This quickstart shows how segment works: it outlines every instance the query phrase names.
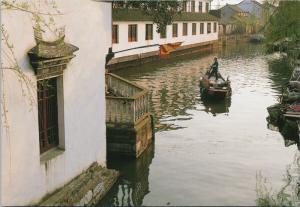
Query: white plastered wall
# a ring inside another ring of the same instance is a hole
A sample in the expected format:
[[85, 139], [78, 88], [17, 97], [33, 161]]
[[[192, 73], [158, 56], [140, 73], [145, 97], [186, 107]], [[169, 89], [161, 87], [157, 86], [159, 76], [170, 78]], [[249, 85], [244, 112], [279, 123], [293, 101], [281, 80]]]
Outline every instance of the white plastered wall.
[[[1, 21], [7, 31], [10, 35], [9, 39], [13, 43], [15, 56], [24, 73], [33, 83], [31, 88], [35, 102], [30, 106], [28, 92], [25, 88], [25, 97], [15, 73], [10, 70], [3, 70], [1, 78], [1, 88], [5, 98], [1, 94], [2, 108], [5, 102], [5, 118], [1, 116], [1, 205], [24, 205], [38, 201], [45, 195], [68, 182], [96, 161], [104, 167], [106, 163], [105, 100], [105, 56], [111, 44], [111, 4], [89, 0], [66, 0], [57, 2], [58, 8], [64, 15], [54, 16], [57, 26], [66, 26], [66, 42], [79, 46], [79, 51], [75, 52], [76, 56], [69, 64], [63, 75], [63, 92], [64, 132], [65, 150], [59, 155], [43, 164], [40, 160], [38, 120], [36, 97], [36, 77], [29, 63], [27, 53], [35, 44], [32, 28], [33, 24], [30, 15], [25, 12], [6, 10], [1, 12]], [[1, 53], [1, 61], [6, 68], [11, 65], [7, 57]], [[6, 121], [9, 128], [4, 127]]]

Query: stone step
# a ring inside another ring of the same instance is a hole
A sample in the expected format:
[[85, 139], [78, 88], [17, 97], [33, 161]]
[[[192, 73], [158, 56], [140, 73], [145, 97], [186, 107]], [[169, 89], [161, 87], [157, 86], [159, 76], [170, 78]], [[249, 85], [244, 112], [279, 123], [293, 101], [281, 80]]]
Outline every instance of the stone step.
[[115, 170], [111, 170], [100, 166], [96, 163], [93, 163], [88, 169], [61, 188], [50, 194], [45, 196], [42, 201], [37, 204], [39, 206], [76, 206], [93, 205], [98, 203], [111, 188], [116, 181], [119, 175], [119, 172]]

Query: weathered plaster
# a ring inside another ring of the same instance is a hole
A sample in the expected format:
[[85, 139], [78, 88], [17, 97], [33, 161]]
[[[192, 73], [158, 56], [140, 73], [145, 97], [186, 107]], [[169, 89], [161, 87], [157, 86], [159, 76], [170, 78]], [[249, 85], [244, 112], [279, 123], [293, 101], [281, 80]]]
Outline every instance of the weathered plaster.
[[[1, 196], [3, 205], [24, 205], [36, 202], [46, 194], [64, 185], [96, 161], [102, 166], [106, 166], [105, 109], [104, 76], [105, 56], [111, 44], [111, 4], [89, 0], [66, 0], [57, 2], [58, 8], [64, 15], [55, 17], [57, 26], [66, 25], [66, 41], [79, 47], [75, 57], [69, 64], [63, 75], [63, 109], [59, 110], [64, 119], [60, 126], [64, 126], [64, 152], [45, 162], [40, 162], [38, 119], [36, 97], [34, 105], [30, 106], [21, 91], [20, 85], [14, 73], [8, 70], [3, 71], [5, 79], [3, 92], [6, 94], [7, 112], [9, 127], [9, 135], [4, 129], [1, 123], [1, 186], [3, 190]], [[2, 22], [10, 35], [10, 39], [14, 44], [15, 55], [23, 71], [34, 84], [32, 89], [36, 91], [36, 77], [28, 61], [27, 53], [35, 44], [32, 26], [32, 18], [25, 12], [6, 10], [1, 12]], [[1, 61], [7, 64], [7, 60], [2, 56]]]

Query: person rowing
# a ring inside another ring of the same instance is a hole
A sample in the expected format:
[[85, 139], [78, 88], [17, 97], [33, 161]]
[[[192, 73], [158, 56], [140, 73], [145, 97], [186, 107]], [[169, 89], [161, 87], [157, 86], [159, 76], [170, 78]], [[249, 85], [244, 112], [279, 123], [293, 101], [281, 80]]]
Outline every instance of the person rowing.
[[[217, 81], [219, 76], [218, 69], [218, 60], [216, 56], [214, 59], [214, 63], [212, 64], [210, 68], [210, 72], [208, 78], [209, 80], [211, 76], [215, 76]], [[224, 81], [226, 80], [220, 75], [220, 78]]]

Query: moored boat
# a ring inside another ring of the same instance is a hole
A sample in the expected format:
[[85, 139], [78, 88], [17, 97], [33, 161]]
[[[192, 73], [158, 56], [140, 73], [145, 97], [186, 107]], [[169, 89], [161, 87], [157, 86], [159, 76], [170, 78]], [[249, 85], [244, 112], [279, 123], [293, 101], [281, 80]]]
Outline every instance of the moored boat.
[[285, 89], [283, 92], [281, 99], [281, 103], [284, 104], [291, 104], [297, 102], [299, 102], [300, 98], [300, 67], [296, 68], [295, 68], [286, 88]]

